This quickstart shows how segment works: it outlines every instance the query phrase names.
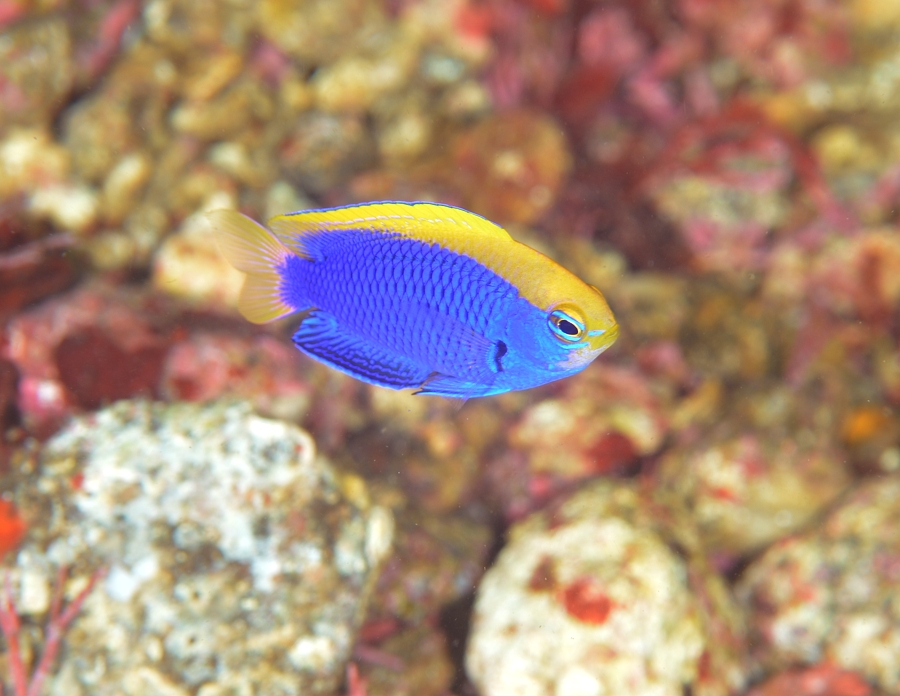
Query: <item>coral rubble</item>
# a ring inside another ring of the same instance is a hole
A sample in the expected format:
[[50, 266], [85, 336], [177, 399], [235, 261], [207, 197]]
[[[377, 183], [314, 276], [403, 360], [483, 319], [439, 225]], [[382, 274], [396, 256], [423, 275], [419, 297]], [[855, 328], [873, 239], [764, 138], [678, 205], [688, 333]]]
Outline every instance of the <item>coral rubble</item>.
[[378, 570], [390, 551], [393, 523], [389, 510], [369, 503], [364, 483], [344, 478], [316, 453], [311, 437], [294, 426], [258, 417], [244, 403], [168, 406], [125, 400], [112, 407], [72, 422], [41, 450], [37, 479], [22, 479], [15, 496], [32, 529], [13, 570], [19, 589], [18, 606], [29, 618], [48, 611], [46, 587], [59, 566], [71, 567], [69, 585], [74, 588], [96, 569], [106, 569], [106, 577], [84, 603], [79, 620], [72, 625], [54, 686], [57, 693], [94, 694], [167, 690], [180, 693], [269, 688], [277, 684], [282, 693], [330, 694], [339, 683]]
[[467, 670], [485, 696], [516, 692], [524, 696], [567, 693], [596, 694], [626, 691], [637, 694], [680, 694], [687, 683], [696, 694], [728, 694], [742, 685], [745, 677], [741, 654], [743, 643], [741, 618], [725, 591], [720, 578], [694, 553], [683, 559], [667, 543], [692, 532], [668, 524], [632, 486], [603, 482], [588, 486], [560, 505], [513, 525], [507, 544], [479, 587], [467, 657]]

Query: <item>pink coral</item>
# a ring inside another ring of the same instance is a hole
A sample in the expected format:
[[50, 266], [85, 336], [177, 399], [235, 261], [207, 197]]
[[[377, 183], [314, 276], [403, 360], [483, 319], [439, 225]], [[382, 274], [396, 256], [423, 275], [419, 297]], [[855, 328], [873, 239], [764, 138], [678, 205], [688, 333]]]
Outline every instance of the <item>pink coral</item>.
[[41, 656], [30, 677], [26, 677], [26, 668], [19, 640], [21, 627], [20, 620], [12, 600], [12, 589], [8, 574], [4, 579], [4, 584], [0, 592], [0, 628], [7, 642], [7, 658], [15, 696], [40, 696], [45, 681], [50, 675], [65, 633], [80, 611], [82, 606], [97, 582], [103, 575], [103, 571], [97, 571], [91, 576], [86, 585], [64, 609], [62, 605], [64, 587], [66, 580], [66, 570], [62, 567], [58, 574], [55, 591], [51, 605], [43, 650]]

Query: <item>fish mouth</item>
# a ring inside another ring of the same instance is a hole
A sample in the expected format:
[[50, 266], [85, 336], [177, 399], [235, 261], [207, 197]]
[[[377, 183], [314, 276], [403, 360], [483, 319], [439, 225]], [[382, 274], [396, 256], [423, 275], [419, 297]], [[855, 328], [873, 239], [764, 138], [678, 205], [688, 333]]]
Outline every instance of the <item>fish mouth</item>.
[[566, 370], [582, 368], [591, 362], [608, 349], [616, 340], [619, 334], [619, 326], [615, 324], [608, 329], [588, 331], [588, 339], [572, 346], [569, 354], [565, 360], [560, 363], [560, 367]]
[[608, 348], [619, 338], [620, 328], [618, 324], [614, 324], [610, 328], [602, 332], [602, 336], [600, 350], [602, 352]]

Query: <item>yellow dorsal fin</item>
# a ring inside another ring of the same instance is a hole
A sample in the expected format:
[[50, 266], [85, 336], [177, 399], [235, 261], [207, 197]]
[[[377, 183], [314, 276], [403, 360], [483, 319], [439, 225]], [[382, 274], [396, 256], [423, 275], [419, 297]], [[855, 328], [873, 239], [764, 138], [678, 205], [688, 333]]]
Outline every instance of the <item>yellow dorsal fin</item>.
[[511, 238], [505, 230], [480, 216], [462, 209], [446, 205], [431, 203], [380, 202], [319, 210], [306, 211], [278, 216], [268, 222], [275, 234], [290, 250], [305, 256], [304, 238], [331, 231], [358, 229], [393, 233], [431, 243], [449, 244], [455, 237], [473, 235], [509, 242]]
[[214, 231], [219, 248], [228, 261], [237, 269], [247, 274], [238, 300], [238, 309], [245, 318], [254, 323], [266, 323], [298, 310], [284, 300], [281, 271], [290, 252], [271, 232], [249, 218], [235, 211], [222, 209], [206, 213], [206, 219]]
[[[568, 290], [560, 295], [554, 284], [564, 277], [569, 285], [584, 286], [576, 278], [536, 251], [515, 241], [504, 229], [476, 214], [451, 206], [429, 203], [379, 202], [329, 209], [304, 211], [275, 217], [268, 224], [280, 241], [294, 253], [315, 261], [322, 250], [327, 249], [329, 233], [345, 230], [361, 230], [375, 232], [389, 232], [430, 244], [438, 243], [442, 248], [473, 258], [514, 285], [525, 299], [544, 310], [561, 297], [570, 297]], [[554, 269], [552, 282], [546, 271], [550, 266]]]

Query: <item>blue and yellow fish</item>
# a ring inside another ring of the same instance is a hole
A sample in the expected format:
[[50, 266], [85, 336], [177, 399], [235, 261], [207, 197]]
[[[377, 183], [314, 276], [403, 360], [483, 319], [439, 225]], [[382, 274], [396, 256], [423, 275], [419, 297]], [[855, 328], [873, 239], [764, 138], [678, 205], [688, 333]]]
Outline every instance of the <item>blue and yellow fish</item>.
[[615, 341], [619, 328], [602, 294], [542, 254], [512, 239], [504, 229], [473, 213], [441, 204], [381, 202], [284, 214], [269, 221], [270, 230], [232, 210], [216, 210], [207, 215], [228, 261], [247, 276], [239, 300], [239, 310], [250, 322], [263, 323], [300, 311], [304, 315], [292, 340], [302, 352], [365, 382], [396, 389], [417, 388], [417, 392], [461, 399], [535, 387], [579, 372]]

